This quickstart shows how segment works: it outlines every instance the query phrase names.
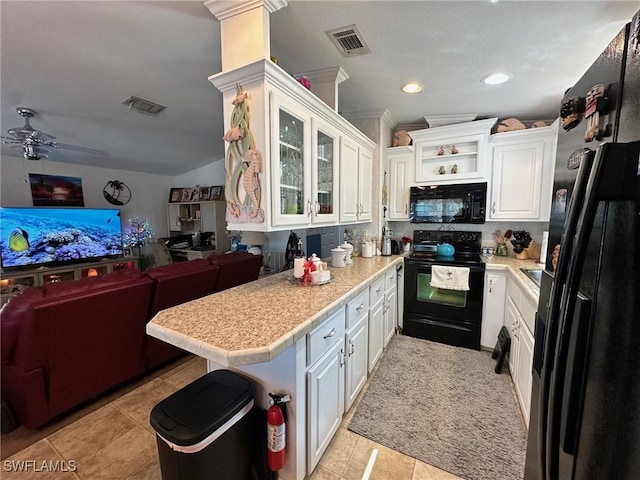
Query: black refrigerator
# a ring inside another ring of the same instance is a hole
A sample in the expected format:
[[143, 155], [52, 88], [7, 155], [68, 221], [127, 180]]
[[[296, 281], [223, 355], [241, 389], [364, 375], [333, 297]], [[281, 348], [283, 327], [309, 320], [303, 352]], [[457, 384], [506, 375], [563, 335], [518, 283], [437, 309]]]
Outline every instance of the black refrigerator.
[[640, 15], [639, 11], [631, 21], [614, 39], [582, 77], [564, 96], [560, 106], [561, 126], [559, 132], [549, 233], [549, 243], [536, 318], [530, 423], [524, 480], [620, 480], [640, 478]]

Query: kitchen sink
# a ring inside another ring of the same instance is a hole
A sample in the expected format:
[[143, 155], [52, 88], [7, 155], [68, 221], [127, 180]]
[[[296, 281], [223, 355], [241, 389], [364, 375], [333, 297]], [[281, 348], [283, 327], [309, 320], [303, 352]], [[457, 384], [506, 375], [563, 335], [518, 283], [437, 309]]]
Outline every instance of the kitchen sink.
[[521, 271], [528, 277], [539, 287], [540, 287], [541, 280], [542, 274], [542, 269], [528, 269], [520, 268]]

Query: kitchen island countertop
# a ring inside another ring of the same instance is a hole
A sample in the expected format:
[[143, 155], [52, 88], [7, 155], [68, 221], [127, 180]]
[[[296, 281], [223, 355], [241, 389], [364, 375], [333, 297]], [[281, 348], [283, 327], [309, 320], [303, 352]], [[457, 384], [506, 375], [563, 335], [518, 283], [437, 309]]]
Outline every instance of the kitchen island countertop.
[[291, 281], [292, 269], [160, 311], [147, 325], [147, 333], [166, 342], [225, 366], [238, 366], [270, 361], [325, 320], [339, 308], [343, 306], [390, 266], [403, 263], [403, 256], [354, 257], [353, 263], [343, 268], [330, 268], [332, 279], [330, 283], [323, 285], [302, 285]]

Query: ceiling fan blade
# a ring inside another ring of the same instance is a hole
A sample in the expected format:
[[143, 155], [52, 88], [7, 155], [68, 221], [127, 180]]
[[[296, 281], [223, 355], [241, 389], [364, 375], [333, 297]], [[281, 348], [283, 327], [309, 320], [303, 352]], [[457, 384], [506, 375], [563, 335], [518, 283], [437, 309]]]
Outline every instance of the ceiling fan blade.
[[96, 149], [61, 143], [53, 142], [53, 143], [48, 145], [48, 146], [56, 148], [79, 152], [94, 155], [105, 156], [109, 156], [108, 152]]

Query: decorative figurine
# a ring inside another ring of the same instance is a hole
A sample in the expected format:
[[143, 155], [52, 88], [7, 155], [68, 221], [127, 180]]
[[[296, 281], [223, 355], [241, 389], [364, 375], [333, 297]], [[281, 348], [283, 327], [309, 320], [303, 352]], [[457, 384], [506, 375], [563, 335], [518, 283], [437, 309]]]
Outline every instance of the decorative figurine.
[[453, 143], [451, 146], [451, 154], [455, 154], [459, 153], [459, 152], [455, 145]]
[[458, 168], [457, 164], [453, 164], [452, 169], [451, 167], [451, 172], [452, 174], [456, 174], [458, 172]]
[[442, 175], [445, 174], [445, 168], [442, 164], [439, 168], [438, 173]]
[[444, 155], [444, 147], [442, 146], [440, 146], [437, 152], [437, 155], [440, 156]]

